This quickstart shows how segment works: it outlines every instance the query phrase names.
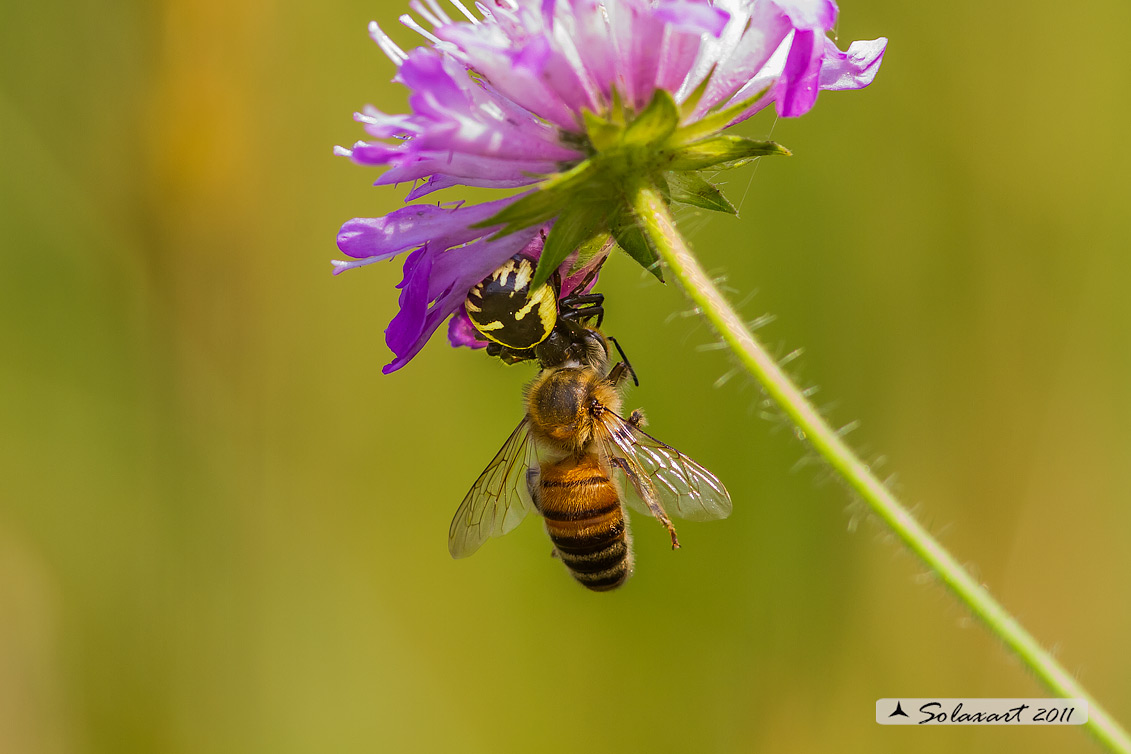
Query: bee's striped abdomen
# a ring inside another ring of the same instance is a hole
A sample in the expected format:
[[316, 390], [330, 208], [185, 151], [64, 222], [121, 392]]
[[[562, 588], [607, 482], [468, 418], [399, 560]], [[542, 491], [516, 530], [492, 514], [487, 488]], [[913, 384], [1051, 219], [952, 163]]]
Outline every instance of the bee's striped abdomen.
[[620, 586], [632, 571], [632, 556], [627, 524], [617, 487], [601, 467], [595, 455], [587, 455], [580, 459], [568, 458], [556, 464], [544, 466], [538, 484], [538, 506], [558, 555], [574, 577], [587, 588], [597, 591], [606, 591]]

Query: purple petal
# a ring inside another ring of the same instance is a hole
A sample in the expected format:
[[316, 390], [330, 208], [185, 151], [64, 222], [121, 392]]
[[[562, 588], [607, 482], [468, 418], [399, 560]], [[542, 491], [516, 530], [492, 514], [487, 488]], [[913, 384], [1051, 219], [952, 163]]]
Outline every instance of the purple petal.
[[471, 322], [462, 304], [459, 309], [449, 320], [448, 334], [449, 342], [453, 347], [483, 348], [487, 346], [487, 341], [483, 339]]
[[796, 30], [794, 36], [782, 75], [775, 86], [774, 95], [778, 112], [782, 117], [794, 117], [802, 115], [811, 109], [817, 98], [821, 61], [823, 54], [823, 44], [813, 31]]
[[483, 179], [467, 177], [459, 177], [437, 174], [428, 178], [411, 190], [406, 196], [405, 201], [411, 202], [436, 191], [456, 186], [466, 186], [496, 189], [519, 188], [529, 185], [537, 179], [526, 177], [519, 179]]
[[615, 68], [604, 75], [605, 81], [620, 92], [627, 103], [637, 108], [643, 108], [651, 98], [659, 62], [658, 57], [660, 46], [657, 42], [663, 33], [663, 23], [652, 17], [650, 12], [631, 0], [623, 0], [617, 3], [606, 3], [604, 7], [612, 37], [611, 41], [615, 57]]
[[837, 6], [833, 0], [773, 0], [773, 2], [787, 14], [795, 27], [802, 30], [824, 32], [832, 29], [836, 22]]
[[399, 354], [408, 350], [424, 329], [427, 316], [429, 299], [427, 293], [432, 266], [432, 257], [424, 247], [409, 255], [406, 259], [403, 270], [404, 276], [400, 285], [399, 310], [386, 330], [386, 343], [394, 353]]
[[547, 29], [552, 30], [555, 10], [556, 6], [556, 0], [542, 0], [541, 5], [541, 14], [543, 21]]
[[[458, 178], [516, 181], [515, 185], [524, 185], [534, 183], [540, 180], [537, 176], [555, 173], [560, 165], [556, 162], [514, 161], [457, 153], [424, 152], [410, 155], [397, 160], [396, 164], [376, 181], [376, 185], [392, 185], [416, 180], [434, 175], [443, 175]], [[461, 185], [470, 185], [462, 180], [458, 180]]]
[[508, 39], [504, 35], [497, 39], [489, 39], [479, 25], [451, 24], [436, 29], [436, 36], [455, 45], [453, 52], [464, 64], [483, 75], [499, 93], [540, 117], [562, 128], [574, 131], [578, 126], [578, 116], [559, 92], [547, 84], [547, 77], [540, 71], [527, 67], [532, 61], [528, 59], [525, 65], [518, 65], [515, 59], [524, 45], [521, 40]]
[[782, 78], [790, 56], [796, 54], [793, 46], [779, 50], [760, 72], [732, 98], [731, 102], [740, 101], [776, 82], [771, 96], [760, 101], [733, 121], [732, 125], [748, 118], [768, 105], [779, 95], [784, 99], [778, 104], [779, 114], [786, 116], [802, 115], [811, 107], [816, 97], [812, 91], [805, 91], [805, 82], [811, 82], [814, 68], [819, 66], [818, 82], [819, 90], [838, 90], [862, 88], [870, 84], [878, 71], [887, 43], [886, 38], [852, 43], [847, 53], [839, 50], [831, 39], [824, 37], [822, 43], [823, 54], [818, 61], [814, 55], [808, 59], [809, 67], [805, 67], [805, 55], [799, 55], [800, 60], [794, 60], [795, 70], [793, 79]]
[[556, 36], [569, 44], [569, 55], [576, 56], [575, 72], [584, 89], [589, 109], [598, 110], [607, 102], [616, 73], [616, 54], [610, 34], [608, 20], [598, 0], [564, 0], [566, 7], [556, 16], [555, 29], [560, 33]]
[[429, 205], [416, 205], [405, 207], [380, 218], [355, 218], [345, 223], [338, 234], [337, 245], [342, 252], [354, 258], [366, 258], [373, 257], [388, 258], [430, 241], [441, 249], [466, 242], [483, 235], [488, 231], [481, 229], [471, 230], [469, 226], [488, 219], [519, 197], [510, 198], [482, 204], [454, 208]]
[[679, 31], [669, 27], [663, 41], [664, 48], [661, 57], [660, 65], [656, 75], [656, 88], [666, 90], [674, 94], [678, 92], [694, 65], [701, 47], [701, 35]]
[[525, 69], [534, 74], [542, 74], [551, 56], [551, 48], [549, 40], [544, 37], [540, 36], [533, 39], [519, 50], [513, 58], [514, 64]]
[[394, 80], [403, 84], [411, 90], [410, 101], [415, 114], [442, 119], [445, 106], [452, 106], [462, 101], [467, 104], [463, 89], [445, 69], [442, 57], [427, 48], [417, 48], [400, 67]]
[[704, 95], [696, 110], [696, 114], [700, 116], [719, 103], [731, 99], [736, 92], [746, 87], [749, 81], [763, 70], [790, 33], [793, 28], [788, 17], [774, 5], [766, 3], [755, 6], [751, 16], [736, 16], [732, 21], [732, 27], [737, 26], [734, 30], [728, 29], [720, 43], [725, 49], [720, 52], [721, 58]]
[[363, 124], [367, 133], [376, 138], [390, 138], [411, 135], [415, 131], [411, 117], [407, 115], [397, 114], [387, 114], [368, 104], [361, 112], [354, 114], [354, 119]]
[[361, 165], [374, 166], [386, 165], [402, 156], [403, 152], [399, 148], [378, 142], [378, 143], [357, 141], [351, 149], [337, 148], [338, 153], [348, 157], [354, 162]]
[[732, 15], [728, 11], [694, 0], [663, 0], [655, 10], [655, 17], [681, 31], [687, 31], [696, 34], [707, 33], [718, 38]]
[[[391, 169], [377, 182], [383, 185], [439, 176], [452, 178], [451, 184], [484, 185], [484, 181], [506, 182], [506, 187], [522, 186], [538, 180], [532, 176], [556, 173], [561, 163], [572, 163], [584, 158], [580, 151], [562, 144], [559, 130], [504, 96], [482, 78], [469, 76], [466, 68], [444, 51], [419, 47], [402, 59], [396, 79], [411, 90], [409, 101], [414, 112], [408, 116], [389, 116], [370, 106], [355, 116], [372, 136], [396, 141], [358, 141], [351, 150], [336, 147], [335, 151], [362, 165], [387, 166]], [[539, 57], [537, 39], [531, 47], [533, 57]], [[449, 24], [443, 28], [471, 27], [471, 24]], [[542, 53], [549, 54], [553, 52], [542, 39]]]
[[496, 104], [497, 96], [472, 82], [451, 59], [442, 58], [425, 50], [416, 50], [401, 67], [398, 78], [415, 91], [409, 101], [417, 114], [431, 121], [431, 127], [423, 130], [411, 143], [414, 150], [438, 149], [448, 152], [461, 152], [518, 160], [563, 160], [580, 159], [581, 153], [558, 144], [556, 133], [539, 128], [529, 112], [519, 117], [513, 110], [506, 112]]
[[820, 89], [825, 90], [851, 90], [863, 88], [871, 84], [880, 67], [888, 40], [882, 37], [875, 40], [853, 42], [846, 52], [841, 52], [830, 38], [825, 40], [825, 56], [820, 75]]
[[435, 260], [428, 292], [430, 298], [437, 299], [452, 287], [461, 289], [464, 298], [470, 289], [499, 267], [502, 263], [515, 254], [531, 246], [532, 239], [540, 236], [538, 227], [531, 227], [498, 239], [484, 237], [471, 243], [434, 254]]

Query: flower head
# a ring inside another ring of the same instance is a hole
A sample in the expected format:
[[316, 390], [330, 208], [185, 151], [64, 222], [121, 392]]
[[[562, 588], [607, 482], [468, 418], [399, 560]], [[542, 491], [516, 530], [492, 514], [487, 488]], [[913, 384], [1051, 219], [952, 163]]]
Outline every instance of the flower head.
[[[337, 273], [407, 252], [398, 313], [385, 333], [396, 358], [384, 371], [397, 370], [413, 357], [442, 322], [458, 312], [469, 289], [519, 250], [539, 260], [535, 285], [560, 268], [564, 280], [577, 279], [578, 265], [600, 264], [603, 254], [580, 258], [576, 249], [620, 247], [659, 276], [657, 261], [636, 226], [624, 198], [638, 180], [661, 186], [670, 200], [733, 213], [734, 207], [698, 171], [728, 167], [768, 154], [788, 154], [778, 145], [720, 133], [773, 103], [781, 116], [799, 116], [812, 108], [819, 91], [867, 87], [878, 69], [887, 41], [855, 42], [843, 53], [827, 36], [838, 11], [833, 0], [496, 0], [472, 12], [458, 0], [451, 0], [454, 20], [436, 0], [412, 0], [410, 6], [432, 29], [405, 14], [400, 20], [431, 43], [405, 53], [373, 22], [369, 33], [398, 68], [395, 79], [410, 89], [411, 115], [390, 115], [369, 106], [356, 116], [372, 139], [336, 151], [363, 165], [388, 166], [377, 184], [416, 182], [407, 202], [453, 185], [524, 190], [497, 201], [471, 206], [411, 205], [381, 218], [350, 220], [339, 231], [338, 247], [353, 260], [335, 263]], [[453, 345], [475, 345], [467, 324], [457, 316], [448, 330]]]

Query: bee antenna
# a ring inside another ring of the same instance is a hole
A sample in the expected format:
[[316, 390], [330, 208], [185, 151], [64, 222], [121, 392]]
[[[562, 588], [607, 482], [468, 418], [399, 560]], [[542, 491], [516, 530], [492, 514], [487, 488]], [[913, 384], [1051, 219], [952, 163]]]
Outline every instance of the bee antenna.
[[606, 339], [613, 343], [621, 357], [633, 379], [635, 386], [639, 387], [640, 383], [636, 373], [624, 351], [617, 340], [610, 336]]

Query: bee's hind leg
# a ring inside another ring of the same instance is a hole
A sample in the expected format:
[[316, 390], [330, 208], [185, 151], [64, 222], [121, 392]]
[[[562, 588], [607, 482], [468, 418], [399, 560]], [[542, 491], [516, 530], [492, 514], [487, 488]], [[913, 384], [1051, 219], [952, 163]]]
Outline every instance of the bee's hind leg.
[[657, 501], [651, 500], [645, 500], [652, 515], [658, 519], [662, 525], [664, 525], [670, 536], [673, 550], [680, 549], [681, 546], [679, 542], [676, 530], [674, 526], [663, 508]]
[[678, 538], [676, 530], [674, 526], [665, 514], [663, 518], [660, 518], [660, 522], [667, 528], [671, 539], [673, 550], [681, 548]]

